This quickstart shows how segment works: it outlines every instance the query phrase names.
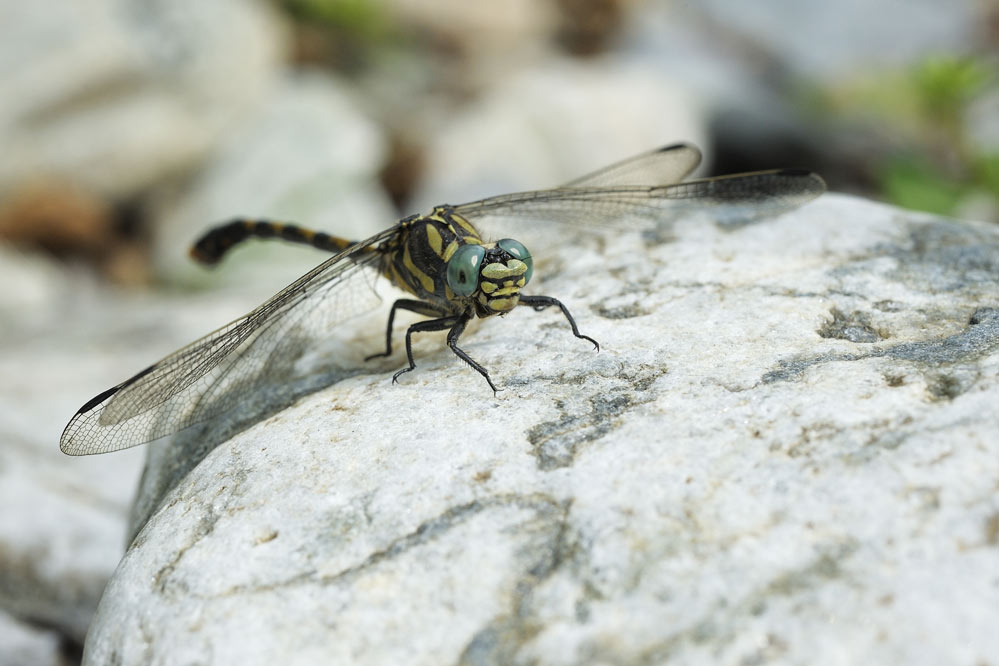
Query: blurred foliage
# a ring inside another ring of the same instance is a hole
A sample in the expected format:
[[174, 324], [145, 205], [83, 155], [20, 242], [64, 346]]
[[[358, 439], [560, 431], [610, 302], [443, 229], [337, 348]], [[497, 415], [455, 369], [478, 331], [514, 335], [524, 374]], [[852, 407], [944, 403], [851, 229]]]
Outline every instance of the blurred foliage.
[[296, 20], [333, 29], [354, 35], [363, 40], [378, 40], [387, 34], [388, 21], [378, 4], [369, 0], [283, 0], [282, 4], [286, 11]]
[[295, 30], [295, 60], [330, 67], [346, 74], [363, 70], [378, 51], [392, 44], [398, 36], [392, 20], [380, 3], [372, 0], [278, 0], [278, 5], [292, 20]]
[[942, 122], [947, 129], [956, 134], [960, 132], [961, 117], [969, 102], [984, 89], [992, 73], [985, 63], [973, 59], [948, 56], [932, 58], [923, 62], [907, 78], [910, 82], [916, 99], [920, 108], [922, 119], [931, 122]]
[[909, 69], [874, 73], [835, 88], [821, 91], [810, 102], [813, 109], [828, 117], [845, 118], [873, 126], [889, 145], [903, 145], [875, 158], [874, 175], [882, 196], [896, 205], [946, 215], [960, 215], [965, 204], [971, 201], [986, 202], [985, 211], [999, 212], [999, 149], [977, 145], [968, 126], [969, 108], [979, 98], [999, 85], [994, 62], [985, 57], [942, 55], [929, 58]]
[[940, 169], [931, 163], [918, 157], [895, 157], [890, 159], [880, 168], [880, 174], [882, 193], [886, 199], [900, 206], [944, 215], [953, 213], [966, 193], [965, 188], [942, 174]]

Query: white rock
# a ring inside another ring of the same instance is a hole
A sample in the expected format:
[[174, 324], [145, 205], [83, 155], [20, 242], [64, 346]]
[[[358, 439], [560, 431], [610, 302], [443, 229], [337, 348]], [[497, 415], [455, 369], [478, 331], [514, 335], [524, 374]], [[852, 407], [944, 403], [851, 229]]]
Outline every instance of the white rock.
[[[815, 86], [863, 72], [906, 67], [937, 54], [960, 52], [964, 45], [979, 39], [981, 22], [988, 12], [980, 3], [963, 1], [944, 6], [933, 0], [883, 0], [874, 12], [864, 0], [846, 0], [834, 3], [812, 0], [790, 3], [785, 0], [761, 0], [750, 5], [736, 0], [707, 0], [698, 4], [648, 3], [635, 12], [621, 48], [649, 60], [701, 91], [722, 92], [717, 85], [734, 85], [738, 90], [765, 87], [776, 78], [793, 76]], [[897, 20], [904, 13], [906, 21]]]
[[658, 145], [687, 141], [709, 149], [705, 128], [693, 97], [682, 87], [645, 66], [629, 65], [612, 58], [583, 64], [554, 60], [500, 81], [480, 99], [448, 116], [448, 123], [438, 128], [428, 142], [425, 174], [410, 206], [414, 212], [424, 212], [444, 198], [455, 204], [499, 193], [553, 187], [585, 172]]
[[64, 663], [59, 651], [59, 637], [53, 632], [32, 628], [16, 620], [5, 613], [0, 612], [0, 666], [46, 666], [50, 665], [55, 666]]
[[[123, 542], [126, 514], [142, 459], [129, 455], [100, 464], [70, 466], [58, 449], [59, 423], [86, 400], [73, 395], [89, 377], [101, 376], [93, 355], [82, 353], [86, 345], [74, 333], [93, 334], [87, 326], [69, 327], [66, 320], [87, 307], [86, 282], [57, 269], [44, 260], [0, 247], [0, 282], [10, 287], [0, 292], [0, 392], [0, 502], [0, 602], [4, 609], [20, 617], [42, 622], [81, 642]], [[118, 359], [138, 361], [119, 350]], [[117, 369], [110, 362], [107, 372]]]
[[[15, 616], [51, 627], [70, 639], [82, 643], [101, 594], [126, 544], [129, 507], [136, 489], [144, 452], [138, 449], [116, 456], [69, 458], [58, 451], [59, 434], [72, 414], [87, 400], [188, 341], [193, 331], [207, 332], [251, 308], [226, 291], [200, 296], [150, 298], [144, 294], [104, 292], [89, 278], [44, 259], [0, 247], [0, 303], [0, 466], [0, 606]], [[21, 659], [20, 664], [45, 662]], [[7, 643], [0, 639], [0, 655]]]
[[185, 250], [212, 225], [242, 216], [291, 222], [360, 241], [394, 223], [398, 215], [377, 180], [386, 149], [381, 130], [362, 111], [349, 89], [332, 77], [313, 71], [286, 76], [274, 89], [269, 100], [230, 131], [192, 186], [157, 215], [159, 265], [162, 272], [174, 279], [196, 280], [213, 285], [267, 282], [264, 289], [274, 291], [329, 255], [278, 243], [250, 243], [226, 260], [226, 269], [210, 276], [190, 261]]
[[[225, 664], [792, 663], [983, 663], [999, 652], [995, 485], [999, 461], [999, 233], [994, 226], [935, 219], [848, 197], [829, 195], [794, 213], [732, 232], [691, 217], [655, 239], [636, 235], [574, 240], [539, 257], [533, 292], [557, 295], [573, 310], [582, 331], [602, 342], [600, 353], [571, 336], [561, 315], [520, 310], [469, 331], [463, 345], [505, 389], [496, 397], [431, 334], [415, 345], [417, 368], [392, 387], [389, 376], [404, 362], [399, 353], [363, 374], [314, 394], [218, 447], [172, 491], [131, 546], [106, 591], [86, 645], [85, 664]], [[379, 348], [383, 330], [377, 314], [342, 334], [351, 347]]]
[[126, 196], [196, 162], [213, 146], [224, 129], [265, 94], [283, 56], [284, 34], [281, 23], [265, 3], [228, 0], [207, 3], [196, 0], [157, 0], [139, 3], [116, 0], [81, 0], [70, 3], [5, 3], [0, 12], [0, 92], [0, 143], [4, 146], [0, 164], [0, 191], [32, 176], [66, 178], [109, 196]]
[[[0, 281], [9, 287], [0, 294], [0, 417], [0, 503], [7, 508], [0, 515], [0, 603], [17, 616], [47, 622], [75, 640], [82, 641], [99, 598], [127, 539], [129, 524], [145, 517], [130, 519], [128, 505], [135, 491], [143, 450], [110, 457], [71, 460], [58, 451], [59, 433], [72, 414], [94, 394], [119, 382], [195, 337], [233, 320], [322, 259], [302, 250], [289, 250], [283, 273], [250, 252], [236, 254], [220, 272], [196, 274], [213, 289], [203, 294], [153, 298], [139, 294], [103, 293], [87, 279], [37, 259], [0, 248]], [[375, 180], [384, 149], [381, 135], [335, 82], [317, 75], [304, 75], [276, 87], [274, 100], [232, 130], [195, 186], [164, 218], [177, 232], [172, 250], [178, 261], [189, 262], [182, 249], [210, 224], [243, 213], [291, 218], [360, 239], [393, 223], [396, 215]]]
[[525, 54], [536, 56], [546, 50], [545, 44], [550, 41], [558, 16], [555, 6], [530, 0], [508, 0], [503, 3], [472, 3], [461, 0], [387, 0], [379, 5], [392, 21], [405, 26], [415, 34], [432, 35], [432, 39], [443, 39], [457, 47], [466, 66], [468, 60], [501, 60], [506, 63], [525, 58]]

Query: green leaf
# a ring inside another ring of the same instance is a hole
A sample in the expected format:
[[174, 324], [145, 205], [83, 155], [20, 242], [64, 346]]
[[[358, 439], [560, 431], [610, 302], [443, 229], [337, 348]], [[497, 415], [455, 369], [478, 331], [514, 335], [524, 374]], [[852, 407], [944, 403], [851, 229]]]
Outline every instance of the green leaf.
[[881, 173], [881, 188], [886, 198], [891, 202], [899, 206], [948, 216], [953, 213], [958, 202], [965, 191], [965, 187], [947, 179], [931, 166], [916, 160], [895, 159], [889, 162]]

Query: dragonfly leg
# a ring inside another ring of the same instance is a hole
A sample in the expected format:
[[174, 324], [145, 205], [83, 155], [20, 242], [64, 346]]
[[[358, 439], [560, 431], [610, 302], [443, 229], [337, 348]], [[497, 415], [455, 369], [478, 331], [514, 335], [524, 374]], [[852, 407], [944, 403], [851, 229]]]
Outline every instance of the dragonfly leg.
[[414, 369], [415, 365], [411, 347], [411, 337], [413, 333], [421, 332], [438, 331], [448, 329], [447, 343], [453, 352], [485, 378], [491, 389], [496, 393], [497, 389], [491, 380], [486, 369], [475, 361], [463, 350], [456, 345], [458, 340], [472, 316], [472, 312], [460, 313], [462, 314], [448, 316], [426, 321], [418, 322], [410, 326], [406, 334], [406, 349], [409, 366], [395, 373], [393, 377], [393, 383], [397, 382], [399, 376]]
[[[391, 356], [392, 351], [392, 335], [394, 319], [397, 310], [402, 309], [414, 312], [425, 316], [441, 318], [447, 315], [448, 311], [426, 302], [412, 299], [398, 299], [393, 304], [389, 314], [386, 332], [386, 346], [384, 352], [378, 353], [365, 357], [365, 362], [375, 358]], [[442, 328], [430, 330], [444, 330]]]
[[472, 316], [471, 311], [458, 316], [458, 319], [448, 332], [447, 339], [447, 344], [456, 355], [467, 363], [475, 370], [484, 377], [488, 385], [493, 391], [495, 396], [498, 390], [491, 380], [487, 370], [456, 345], [458, 340]]
[[519, 304], [531, 307], [536, 311], [540, 311], [550, 306], [558, 306], [570, 325], [573, 333], [575, 337], [589, 341], [594, 344], [597, 351], [599, 351], [599, 343], [591, 337], [581, 334], [573, 317], [566, 306], [560, 301], [552, 297], [546, 296], [540, 296], [520, 295]]
[[212, 228], [202, 235], [191, 247], [189, 253], [192, 258], [201, 263], [211, 265], [216, 264], [232, 248], [250, 238], [261, 238], [265, 239], [278, 238], [291, 242], [307, 245], [336, 254], [355, 244], [349, 240], [290, 224], [267, 220], [253, 220], [239, 218]]

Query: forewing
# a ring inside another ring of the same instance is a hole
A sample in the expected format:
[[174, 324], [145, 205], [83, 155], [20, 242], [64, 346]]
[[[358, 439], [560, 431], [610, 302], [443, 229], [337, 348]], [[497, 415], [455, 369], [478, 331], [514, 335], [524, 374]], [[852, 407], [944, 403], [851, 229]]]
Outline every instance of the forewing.
[[317, 266], [250, 313], [170, 355], [130, 379], [90, 400], [71, 420], [61, 436], [60, 449], [70, 455], [98, 454], [131, 447], [178, 431], [228, 411], [263, 383], [278, 383], [293, 371], [295, 362], [313, 341], [339, 324], [376, 306], [381, 301], [372, 287], [379, 254], [365, 250], [395, 232], [394, 227], [356, 245]]
[[817, 175], [807, 171], [783, 169], [725, 176], [664, 185], [632, 185], [569, 187], [504, 195], [456, 206], [455, 211], [473, 222], [489, 228], [490, 219], [517, 219], [540, 223], [552, 222], [596, 229], [611, 227], [646, 228], [705, 207], [715, 207], [714, 213], [725, 223], [736, 224], [779, 214], [797, 207], [818, 196], [826, 189], [824, 181]]
[[701, 154], [698, 148], [690, 144], [678, 143], [647, 152], [621, 161], [566, 183], [558, 189], [627, 186], [659, 186], [680, 182], [694, 171], [701, 161]]

